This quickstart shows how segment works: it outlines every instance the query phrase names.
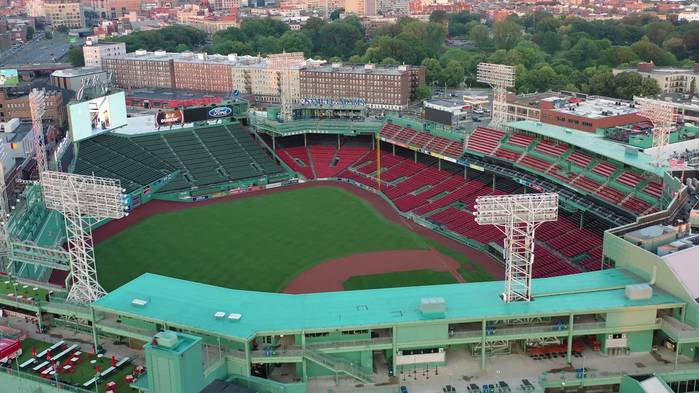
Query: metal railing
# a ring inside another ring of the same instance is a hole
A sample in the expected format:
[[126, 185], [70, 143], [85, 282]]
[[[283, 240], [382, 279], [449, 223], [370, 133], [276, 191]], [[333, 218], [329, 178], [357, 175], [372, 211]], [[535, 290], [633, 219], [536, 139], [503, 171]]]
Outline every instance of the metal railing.
[[327, 342], [310, 343], [306, 343], [306, 348], [315, 349], [329, 349], [334, 348], [357, 347], [368, 347], [374, 345], [388, 344], [392, 344], [392, 337], [378, 337], [376, 338], [355, 340], [351, 340], [343, 341], [342, 340]]
[[316, 351], [307, 349], [303, 352], [305, 357], [312, 361], [325, 366], [332, 370], [340, 372], [344, 372], [365, 382], [371, 382], [373, 379], [373, 375], [365, 372], [357, 365], [354, 363], [342, 358], [331, 357]]
[[20, 378], [37, 382], [44, 385], [48, 385], [60, 390], [64, 390], [69, 392], [82, 393], [95, 393], [92, 391], [83, 389], [79, 387], [59, 382], [54, 379], [43, 378], [34, 374], [22, 371], [19, 371], [12, 368], [2, 367], [0, 365], [0, 372], [4, 373]]
[[668, 316], [663, 316], [660, 320], [661, 325], [661, 329], [673, 335], [678, 339], [688, 339], [699, 338], [699, 329], [694, 328], [672, 317]]

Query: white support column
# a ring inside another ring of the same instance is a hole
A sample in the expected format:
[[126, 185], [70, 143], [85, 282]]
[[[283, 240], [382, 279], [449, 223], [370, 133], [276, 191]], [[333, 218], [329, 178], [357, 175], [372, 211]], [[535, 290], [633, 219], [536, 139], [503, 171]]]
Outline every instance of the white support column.
[[95, 262], [91, 228], [91, 220], [98, 220], [108, 218], [118, 219], [126, 215], [121, 185], [118, 180], [50, 171], [46, 171], [41, 174], [41, 181], [44, 198], [47, 207], [59, 211], [64, 215], [66, 232], [68, 239], [68, 251], [70, 255], [71, 286], [67, 300], [76, 303], [91, 303], [98, 299], [106, 293], [98, 282]]
[[644, 116], [650, 120], [653, 124], [653, 140], [654, 154], [657, 166], [663, 166], [668, 158], [665, 155], [665, 148], [669, 143], [669, 139], [676, 119], [674, 106], [668, 102], [658, 100], [642, 98], [635, 98], [640, 105], [640, 115]]
[[496, 128], [500, 129], [507, 121], [508, 116], [507, 105], [507, 88], [514, 87], [515, 79], [515, 68], [511, 66], [489, 63], [479, 63], [477, 70], [477, 81], [488, 84], [492, 87], [493, 97], [490, 127]]
[[535, 230], [537, 226], [546, 221], [556, 221], [558, 217], [558, 194], [552, 193], [542, 193], [540, 194], [494, 195], [478, 197], [476, 201], [476, 222], [480, 225], [495, 225], [506, 235], [504, 247], [506, 262], [506, 276], [503, 300], [507, 302], [531, 301], [531, 289], [532, 269], [534, 260]]

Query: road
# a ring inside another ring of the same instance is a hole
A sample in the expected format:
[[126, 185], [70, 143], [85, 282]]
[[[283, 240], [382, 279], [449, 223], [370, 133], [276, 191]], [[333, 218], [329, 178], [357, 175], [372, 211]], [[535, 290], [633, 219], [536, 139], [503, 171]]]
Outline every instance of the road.
[[35, 39], [32, 40], [17, 48], [13, 48], [7, 51], [0, 53], [0, 66], [5, 65], [25, 64], [48, 63], [53, 63], [65, 56], [68, 52], [71, 45], [79, 45], [82, 43], [83, 39], [79, 38], [75, 44], [69, 42], [70, 37], [66, 34], [54, 32], [51, 40], [44, 39], [43, 32], [37, 32]]

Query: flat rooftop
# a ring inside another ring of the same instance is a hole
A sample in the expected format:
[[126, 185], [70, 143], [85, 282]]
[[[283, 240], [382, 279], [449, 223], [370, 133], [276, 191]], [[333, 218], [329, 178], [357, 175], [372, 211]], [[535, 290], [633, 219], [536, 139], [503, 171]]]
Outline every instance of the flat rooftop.
[[585, 150], [596, 153], [650, 173], [652, 173], [662, 178], [668, 167], [659, 167], [655, 165], [655, 160], [651, 155], [641, 152], [637, 148], [625, 145], [605, 138], [601, 136], [590, 133], [530, 120], [525, 120], [506, 123], [506, 126], [516, 129], [559, 140], [568, 144], [579, 147]]
[[550, 91], [548, 92], [536, 93], [520, 95], [508, 95], [507, 102], [513, 104], [521, 106], [525, 106], [533, 108], [539, 108], [539, 103], [541, 100], [553, 97], [559, 97], [560, 93]]
[[639, 109], [632, 103], [596, 97], [583, 100], [575, 100], [575, 102], [567, 102], [572, 97], [562, 97], [550, 97], [543, 100], [548, 101], [553, 101], [555, 104], [554, 112], [572, 114], [592, 119], [598, 119], [608, 117], [625, 115], [638, 113]]
[[654, 67], [650, 72], [646, 71], [642, 71], [637, 68], [627, 68], [615, 69], [616, 71], [621, 72], [631, 72], [646, 73], [664, 75], [673, 75], [694, 74], [698, 74], [695, 69], [691, 68], [686, 68], [664, 67]]
[[176, 89], [154, 88], [148, 89], [135, 89], [127, 92], [127, 97], [148, 99], [171, 100], [183, 100], [201, 98], [209, 98], [224, 97], [225, 94], [221, 93], [210, 93], [199, 91]]
[[326, 64], [318, 66], [305, 67], [302, 71], [309, 72], [338, 73], [367, 74], [396, 75], [400, 75], [407, 70], [415, 67], [405, 66], [382, 66], [374, 65], [368, 69], [365, 65], [338, 64], [340, 65]]
[[106, 72], [99, 67], [81, 67], [79, 68], [74, 68], [59, 70], [54, 71], [50, 76], [61, 77], [74, 77], [92, 75], [101, 73]]
[[197, 53], [189, 52], [176, 53], [174, 52], [137, 50], [114, 58], [132, 60], [165, 61], [185, 62], [194, 63], [219, 64], [225, 64], [237, 66], [254, 67], [259, 67], [263, 68], [267, 66], [267, 58], [259, 56], [240, 56], [232, 54], [227, 56], [216, 54]]
[[[322, 330], [356, 326], [392, 326], [398, 323], [411, 323], [427, 321], [419, 311], [421, 299], [440, 297], [446, 301], [445, 320], [472, 321], [574, 313], [580, 314], [627, 308], [660, 306], [671, 307], [683, 304], [680, 300], [656, 288], [651, 298], [643, 300], [631, 300], [624, 294], [626, 285], [646, 282], [623, 269], [609, 269], [601, 271], [532, 280], [534, 301], [525, 303], [504, 303], [500, 297], [504, 285], [503, 281], [335, 292], [296, 295], [237, 290], [219, 287], [146, 273], [106, 295], [92, 305], [98, 310], [155, 321], [168, 321], [169, 325], [210, 332], [224, 336], [248, 339], [259, 333], [287, 332], [306, 330]], [[136, 299], [146, 300], [147, 304], [142, 306], [131, 304]], [[239, 319], [230, 319], [229, 314], [240, 314]]]

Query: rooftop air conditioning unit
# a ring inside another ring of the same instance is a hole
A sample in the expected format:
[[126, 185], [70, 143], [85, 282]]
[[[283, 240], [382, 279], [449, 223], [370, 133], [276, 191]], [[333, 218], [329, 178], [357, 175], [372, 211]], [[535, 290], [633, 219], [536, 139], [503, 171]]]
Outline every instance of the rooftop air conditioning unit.
[[162, 50], [158, 50], [153, 53], [155, 57], [156, 56], [161, 57], [166, 55], [166, 52]]
[[138, 50], [136, 50], [135, 53], [136, 56], [145, 56], [147, 53], [147, 51], [142, 49]]
[[179, 343], [179, 338], [175, 332], [169, 331], [158, 332], [154, 337], [155, 341], [156, 341], [158, 346], [166, 348], [172, 348], [176, 347]]

